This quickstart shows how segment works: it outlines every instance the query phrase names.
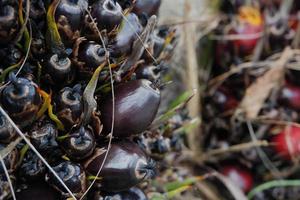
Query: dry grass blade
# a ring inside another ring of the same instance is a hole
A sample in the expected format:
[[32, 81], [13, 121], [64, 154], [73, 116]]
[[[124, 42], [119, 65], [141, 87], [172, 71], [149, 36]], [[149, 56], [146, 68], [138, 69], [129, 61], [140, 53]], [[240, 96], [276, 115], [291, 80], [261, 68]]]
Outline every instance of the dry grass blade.
[[[141, 37], [136, 31], [134, 27], [124, 14], [121, 10], [120, 13], [121, 14], [123, 19], [128, 23], [130, 27], [137, 37], [138, 41], [139, 39], [140, 41], [141, 42], [143, 47], [147, 53], [151, 58], [154, 62], [154, 63], [158, 63], [156, 59], [147, 48], [146, 44], [145, 43]], [[114, 2], [113, 1], [111, 5], [115, 6]], [[114, 0], [109, 0], [112, 1]]]
[[216, 171], [215, 175], [227, 188], [228, 189], [235, 200], [247, 200], [247, 198], [238, 185], [237, 185], [227, 177], [217, 172]]
[[0, 151], [0, 155], [3, 159], [17, 146], [22, 139], [22, 138], [19, 137], [17, 138], [13, 141], [8, 144], [5, 148]]
[[6, 177], [9, 184], [9, 185], [13, 199], [14, 200], [16, 200], [16, 198], [14, 190], [9, 174], [5, 164], [2, 156], [0, 154], [0, 161], [4, 171]]
[[249, 142], [247, 143], [243, 143], [235, 145], [230, 146], [226, 148], [223, 148], [211, 150], [203, 154], [203, 160], [209, 159], [214, 156], [217, 156], [223, 154], [237, 152], [255, 147], [265, 146], [269, 146], [270, 144], [265, 140], [258, 140], [256, 141]]
[[50, 171], [57, 179], [62, 185], [74, 200], [76, 200], [76, 198], [70, 190], [53, 169], [40, 153], [37, 150], [26, 137], [24, 133], [22, 133], [22, 132], [18, 127], [8, 115], [0, 105], [0, 111], [3, 115], [10, 123], [17, 132], [21, 138], [25, 141], [32, 150], [46, 166]]
[[[191, 90], [197, 91], [194, 96], [192, 100], [188, 103], [188, 108], [191, 118], [202, 118], [199, 116], [200, 110], [200, 103], [201, 105], [200, 99], [201, 101], [199, 90], [200, 92], [199, 85], [198, 67], [196, 51], [196, 45], [195, 47], [197, 37], [196, 36], [196, 28], [195, 24], [185, 24], [183, 32], [184, 38], [186, 54], [186, 65], [187, 69], [186, 84], [188, 90], [193, 89]], [[197, 127], [188, 134], [187, 136], [189, 146], [196, 156], [201, 154], [202, 150], [201, 143], [202, 145], [201, 138], [201, 130]], [[185, 19], [188, 19], [192, 4], [189, 1], [185, 0], [184, 4], [185, 16], [184, 14]]]
[[238, 109], [236, 111], [235, 116], [241, 113], [243, 113], [247, 119], [255, 119], [263, 106], [264, 103], [273, 89], [279, 87], [283, 80], [284, 76], [284, 69], [285, 65], [290, 58], [293, 54], [290, 48], [286, 48], [278, 61], [274, 62], [274, 66], [262, 76], [257, 79], [248, 89], [247, 87], [246, 93], [240, 104]]
[[132, 46], [133, 51], [129, 57], [126, 61], [121, 67], [120, 70], [122, 70], [125, 72], [132, 66], [136, 64], [141, 57], [145, 49], [143, 46], [144, 46], [144, 43], [146, 43], [153, 32], [154, 29], [157, 23], [157, 18], [154, 14], [148, 21], [147, 25], [144, 29], [140, 37], [140, 39], [137, 39], [133, 44], [133, 48]]
[[[280, 171], [275, 167], [271, 161], [267, 156], [263, 150], [258, 146], [256, 148], [258, 155], [262, 161], [264, 165], [272, 174], [274, 176], [278, 178], [280, 178]], [[250, 135], [253, 142], [257, 142], [258, 141], [255, 134], [253, 127], [250, 121], [248, 119], [247, 122], [247, 126], [249, 130]]]
[[29, 22], [29, 37], [28, 46], [24, 60], [16, 73], [16, 76], [20, 73], [24, 66], [29, 56], [30, 51], [32, 42], [32, 29], [30, 21]]

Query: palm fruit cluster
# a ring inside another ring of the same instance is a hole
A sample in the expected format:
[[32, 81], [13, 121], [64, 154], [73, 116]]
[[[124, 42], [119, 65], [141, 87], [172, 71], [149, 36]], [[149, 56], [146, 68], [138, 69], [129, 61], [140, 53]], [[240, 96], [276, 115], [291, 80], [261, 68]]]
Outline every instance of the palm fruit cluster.
[[1, 83], [0, 100], [1, 107], [0, 124], [0, 155], [4, 165], [0, 165], [0, 200], [13, 199], [13, 195], [22, 200], [47, 199], [109, 199], [117, 197], [121, 199], [148, 199], [143, 191], [136, 186], [156, 175], [155, 163], [135, 137], [141, 137], [146, 133], [157, 114], [161, 99], [161, 91], [163, 83], [162, 74], [166, 72], [175, 42], [175, 30], [167, 27], [157, 26], [157, 16], [161, 1], [157, 0], [0, 0], [0, 48], [1, 70], [0, 79]]

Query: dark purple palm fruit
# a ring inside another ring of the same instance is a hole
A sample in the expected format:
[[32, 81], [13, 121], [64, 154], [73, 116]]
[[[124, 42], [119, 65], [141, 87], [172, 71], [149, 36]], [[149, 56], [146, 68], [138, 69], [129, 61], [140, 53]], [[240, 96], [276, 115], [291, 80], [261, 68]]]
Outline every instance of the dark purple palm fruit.
[[16, 192], [16, 197], [17, 199], [28, 200], [56, 200], [60, 199], [61, 195], [55, 190], [47, 184], [44, 182], [35, 182], [27, 185], [26, 188], [19, 190], [21, 191]]
[[73, 129], [71, 131], [68, 136], [62, 141], [61, 146], [64, 150], [69, 158], [70, 158], [77, 161], [85, 159], [91, 155], [95, 149], [96, 143], [93, 131], [91, 127], [85, 127], [81, 126], [81, 127]]
[[159, 8], [161, 3], [161, 0], [136, 0], [135, 4], [134, 5], [133, 12], [135, 13], [139, 16], [144, 15], [142, 14], [149, 16], [149, 17], [153, 15], [157, 15], [158, 13]]
[[9, 45], [6, 47], [2, 47], [0, 50], [0, 59], [2, 62], [1, 67], [5, 67], [4, 68], [17, 64], [20, 61], [22, 57], [22, 53], [20, 49], [18, 47]]
[[106, 55], [105, 48], [101, 47], [103, 46], [93, 41], [87, 41], [89, 42], [85, 42], [80, 45], [79, 51], [77, 59], [79, 64], [78, 66], [77, 73], [77, 77], [84, 80], [90, 79], [96, 68], [102, 64], [106, 61]]
[[48, 52], [44, 61], [46, 71], [45, 76], [46, 81], [50, 84], [60, 87], [71, 83], [74, 79], [75, 72], [74, 71], [71, 60], [68, 58], [69, 54], [66, 50], [65, 45], [62, 40], [62, 38], [59, 32], [59, 24], [55, 20], [55, 12], [60, 2], [59, 0], [54, 0], [49, 6], [47, 13], [47, 25], [46, 44]]
[[64, 39], [65, 44], [70, 44], [72, 40], [76, 39], [76, 37], [79, 37], [79, 29], [80, 31], [82, 24], [83, 26], [84, 17], [85, 13], [88, 8], [88, 4], [87, 0], [61, 0], [56, 9], [55, 16], [56, 21], [58, 24], [58, 28], [60, 33]]
[[119, 30], [118, 31], [116, 38], [111, 42], [112, 56], [117, 57], [122, 56], [120, 55], [125, 55], [131, 52], [133, 43], [137, 38], [138, 35], [142, 33], [143, 28], [136, 14], [132, 13], [130, 13], [125, 16], [127, 20], [123, 19], [123, 20]]
[[98, 1], [92, 5], [92, 10], [91, 14], [95, 19], [97, 23], [97, 25], [100, 30], [103, 30], [106, 29], [108, 33], [121, 24], [122, 20], [122, 13], [123, 11], [121, 7], [116, 1], [112, 0], [102, 0]]
[[135, 1], [136, 0], [117, 0], [117, 1], [121, 6], [123, 9], [127, 9], [132, 7], [134, 5]]
[[146, 79], [152, 82], [156, 82], [160, 77], [162, 69], [161, 69], [160, 65], [156, 66], [152, 65], [143, 65], [145, 66], [137, 67], [139, 68], [135, 71], [136, 75], [136, 78], [139, 79]]
[[59, 22], [61, 17], [62, 18], [65, 17], [72, 30], [79, 30], [83, 20], [85, 12], [88, 6], [88, 2], [85, 0], [61, 0], [56, 9], [55, 16], [56, 21]]
[[59, 93], [57, 96], [55, 103], [56, 103], [56, 112], [58, 117], [64, 125], [64, 127], [68, 130], [70, 130], [75, 124], [79, 123], [83, 111], [82, 98], [82, 88], [81, 84], [76, 84], [73, 88], [67, 87], [63, 88]]
[[[5, 165], [8, 172], [10, 173], [14, 172], [17, 168], [18, 167], [17, 164], [18, 166], [19, 153], [17, 149], [15, 148], [5, 156], [3, 160], [4, 160]], [[0, 165], [0, 174], [4, 174], [4, 169], [1, 163]], [[0, 144], [0, 151], [6, 148], [6, 145]]]
[[[160, 103], [160, 92], [150, 81], [143, 79], [123, 83], [115, 87], [115, 110], [114, 127], [114, 131], [113, 135], [116, 137], [126, 137], [137, 134], [141, 133], [147, 129], [154, 119], [157, 113], [158, 108]], [[101, 121], [104, 127], [104, 133], [107, 134], [111, 131], [112, 115], [112, 96], [108, 96], [101, 99], [99, 99], [98, 105], [100, 105], [101, 117]]]
[[0, 6], [0, 44], [8, 44], [16, 35], [18, 31], [18, 21], [17, 12], [15, 8], [13, 6], [4, 4]]
[[62, 151], [61, 151], [57, 142], [56, 139], [58, 135], [58, 131], [54, 124], [46, 120], [42, 120], [44, 121], [39, 121], [34, 124], [29, 132], [30, 140], [32, 143], [43, 156], [47, 158], [48, 162], [51, 162], [56, 160], [62, 155]]
[[[115, 192], [124, 191], [146, 180], [155, 176], [155, 164], [137, 144], [128, 140], [124, 140], [122, 141], [117, 141], [113, 142], [109, 150], [107, 158], [103, 167], [99, 175], [100, 178], [101, 190], [111, 192]], [[99, 170], [102, 163], [104, 161], [105, 153], [102, 149], [97, 149], [94, 154], [90, 159], [85, 162], [84, 166], [88, 173], [95, 176]]]
[[72, 63], [70, 59], [64, 55], [52, 54], [54, 55], [49, 56], [49, 57], [46, 61], [45, 65], [46, 65], [47, 72], [49, 75], [48, 82], [53, 85], [59, 85], [63, 86], [64, 85], [69, 84], [73, 81], [74, 77], [74, 70], [72, 66]]
[[90, 42], [84, 42], [86, 43], [82, 44], [80, 49], [79, 50], [78, 60], [81, 62], [84, 62], [85, 66], [94, 70], [104, 62], [105, 62], [106, 57], [105, 56], [105, 49], [100, 45], [93, 41], [88, 41]]
[[11, 143], [9, 142], [13, 141], [14, 137], [16, 136], [16, 132], [12, 125], [8, 121], [4, 116], [5, 115], [0, 114], [0, 143]]
[[27, 79], [23, 78], [17, 78], [12, 72], [9, 76], [10, 83], [3, 89], [0, 96], [1, 100], [1, 104], [6, 111], [7, 111], [10, 116], [19, 126], [24, 127], [32, 123], [35, 119], [37, 113], [42, 103], [41, 98], [37, 90], [37, 86], [31, 81]]
[[26, 154], [19, 168], [19, 171], [20, 177], [26, 181], [35, 181], [43, 178], [46, 172], [46, 167], [42, 161], [33, 151], [30, 150], [26, 152]]
[[[68, 161], [64, 161], [57, 165], [57, 166], [53, 167], [54, 170], [65, 184], [76, 197], [80, 197], [86, 189], [86, 177], [85, 173], [79, 164], [73, 163]], [[62, 193], [62, 195], [68, 197], [68, 194], [69, 195], [65, 189], [57, 179], [50, 171], [46, 175], [46, 181], [54, 188]]]

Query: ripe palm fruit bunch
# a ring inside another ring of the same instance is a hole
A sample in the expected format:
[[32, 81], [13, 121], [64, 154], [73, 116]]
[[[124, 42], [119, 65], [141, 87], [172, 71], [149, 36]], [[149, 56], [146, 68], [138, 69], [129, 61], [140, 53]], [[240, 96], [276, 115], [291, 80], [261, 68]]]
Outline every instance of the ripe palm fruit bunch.
[[122, 199], [147, 199], [144, 193], [136, 186], [155, 176], [155, 163], [143, 148], [132, 138], [142, 136], [149, 127], [157, 114], [161, 99], [162, 76], [166, 69], [175, 41], [175, 29], [157, 26], [157, 16], [161, 1], [159, 0], [0, 0], [0, 56], [2, 61], [0, 79], [1, 84], [0, 97], [0, 153], [1, 157], [0, 178], [0, 200], [17, 199], [57, 199], [86, 199], [88, 196], [95, 199], [118, 196]]

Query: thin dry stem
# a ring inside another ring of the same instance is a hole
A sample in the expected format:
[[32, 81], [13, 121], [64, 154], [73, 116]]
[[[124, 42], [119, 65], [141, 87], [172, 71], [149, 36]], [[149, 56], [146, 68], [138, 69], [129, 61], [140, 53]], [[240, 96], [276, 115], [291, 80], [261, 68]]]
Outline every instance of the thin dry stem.
[[7, 168], [5, 164], [2, 156], [0, 154], [0, 161], [4, 171], [6, 177], [9, 184], [9, 185], [13, 199], [16, 200], [16, 198], [13, 186], [11, 181], [10, 176], [8, 172]]
[[265, 147], [271, 145], [265, 140], [256, 140], [258, 141], [253, 141], [230, 146], [227, 148], [223, 148], [211, 150], [207, 152], [205, 152], [203, 156], [203, 160], [209, 159], [212, 157], [221, 155], [229, 153], [239, 152], [243, 150], [250, 149], [256, 147], [260, 147], [264, 146]]
[[[186, 65], [187, 69], [186, 84], [188, 90], [192, 89], [198, 92], [193, 97], [188, 105], [188, 109], [191, 117], [195, 118], [199, 117], [199, 113], [201, 113], [199, 105], [201, 104], [200, 101], [198, 73], [198, 66], [197, 59], [195, 42], [196, 36], [196, 28], [195, 24], [184, 24], [183, 31], [184, 39], [186, 46]], [[202, 141], [201, 136], [200, 129], [201, 128], [197, 127], [188, 134], [187, 134], [189, 146], [193, 152], [197, 155], [201, 155], [202, 150], [201, 145]], [[185, 16], [183, 17], [188, 18], [189, 12], [191, 8], [188, 0], [185, 0]]]
[[[258, 146], [257, 145], [256, 149], [259, 156], [266, 168], [272, 173], [274, 177], [278, 178], [282, 178], [278, 175], [280, 175], [280, 172], [268, 157], [262, 149]], [[255, 134], [252, 124], [248, 119], [247, 121], [246, 121], [250, 136], [251, 136], [252, 141], [256, 142], [258, 141]]]

